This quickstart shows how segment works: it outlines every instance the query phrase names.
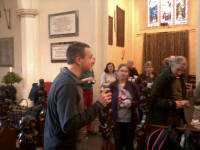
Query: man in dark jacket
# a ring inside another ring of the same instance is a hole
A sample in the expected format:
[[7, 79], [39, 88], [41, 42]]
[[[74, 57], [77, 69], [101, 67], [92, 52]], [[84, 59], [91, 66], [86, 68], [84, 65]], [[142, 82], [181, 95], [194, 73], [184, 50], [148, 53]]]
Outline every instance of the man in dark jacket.
[[92, 71], [92, 66], [94, 62], [93, 55], [88, 45], [84, 43], [77, 42], [72, 44], [71, 44], [67, 50], [67, 59], [68, 67], [64, 68], [58, 75], [55, 79], [51, 87], [48, 99], [48, 106], [46, 116], [44, 134], [44, 146], [45, 150], [77, 150], [78, 144], [84, 136], [83, 127], [96, 118], [96, 117], [107, 104], [111, 102], [111, 93], [106, 92], [110, 89], [105, 89], [102, 93], [100, 99], [91, 106], [91, 107], [84, 111], [82, 106], [83, 101], [82, 90], [80, 78], [82, 74]]
[[177, 126], [181, 125], [181, 120], [185, 123], [186, 123], [184, 115], [184, 107], [189, 107], [190, 105], [189, 101], [187, 100], [186, 99], [186, 90], [183, 75], [185, 73], [187, 66], [187, 62], [184, 56], [178, 56], [172, 61], [171, 66], [170, 66], [164, 69], [162, 72], [156, 79], [151, 90], [150, 97], [151, 106], [150, 111], [150, 118], [153, 124], [168, 125], [173, 125]]

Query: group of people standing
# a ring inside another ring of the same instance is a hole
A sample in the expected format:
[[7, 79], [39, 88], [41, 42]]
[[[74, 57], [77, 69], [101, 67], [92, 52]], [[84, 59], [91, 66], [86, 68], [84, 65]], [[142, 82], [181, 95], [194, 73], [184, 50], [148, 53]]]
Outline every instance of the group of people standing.
[[[133, 66], [133, 61], [128, 60], [127, 64], [120, 64], [115, 72], [115, 67], [113, 63], [108, 63], [101, 77], [100, 88], [101, 96], [94, 104], [92, 100], [92, 85], [95, 83], [94, 74], [91, 67], [96, 63], [89, 45], [78, 42], [71, 44], [67, 50], [67, 59], [68, 67], [64, 68], [54, 81], [51, 88], [48, 100], [48, 105], [45, 125], [44, 144], [46, 150], [58, 150], [71, 149], [76, 150], [80, 141], [82, 133], [82, 129], [98, 116], [108, 104], [111, 104], [112, 112], [113, 110], [112, 119], [114, 124], [113, 133], [117, 150], [121, 150], [125, 147], [128, 150], [133, 150], [134, 131], [138, 121], [142, 119], [142, 114], [148, 110], [143, 108], [142, 102], [149, 102], [149, 106], [150, 116], [152, 123], [165, 125], [176, 122], [179, 126], [181, 118], [185, 124], [183, 110], [184, 107], [190, 107], [190, 103], [185, 96], [186, 92], [184, 80], [184, 76], [187, 66], [187, 62], [184, 56], [177, 56], [170, 62], [169, 66], [164, 68], [161, 73], [161, 74], [156, 77], [151, 61], [144, 62], [144, 72], [139, 76], [137, 71]], [[90, 131], [92, 127], [88, 126], [87, 130]], [[136, 111], [137, 107], [139, 111]]]
[[[112, 94], [111, 107], [113, 111], [113, 115], [112, 116], [114, 124], [113, 131], [116, 149], [121, 150], [125, 147], [128, 150], [133, 150], [133, 145], [134, 133], [137, 123], [141, 120], [143, 112], [143, 108], [136, 109], [140, 106], [142, 101], [146, 101], [149, 95], [150, 88], [151, 88], [153, 83], [156, 76], [153, 71], [154, 70], [151, 61], [146, 62], [144, 65], [144, 71], [140, 76], [137, 71], [133, 66], [133, 61], [128, 59], [127, 64], [120, 64], [116, 72], [114, 64], [109, 62], [106, 66], [105, 70], [101, 77], [101, 89], [105, 88], [109, 88]], [[139, 110], [139, 115], [137, 114]]]

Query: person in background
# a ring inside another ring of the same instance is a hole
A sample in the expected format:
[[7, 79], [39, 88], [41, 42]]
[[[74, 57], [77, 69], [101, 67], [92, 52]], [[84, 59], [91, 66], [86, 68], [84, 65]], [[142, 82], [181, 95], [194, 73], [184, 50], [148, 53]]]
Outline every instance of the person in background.
[[106, 89], [103, 90], [100, 97], [91, 107], [86, 110], [83, 110], [83, 96], [80, 77], [85, 73], [92, 71], [92, 66], [94, 62], [93, 55], [89, 45], [79, 42], [73, 42], [68, 48], [66, 53], [68, 66], [63, 69], [54, 80], [49, 93], [47, 109], [45, 122], [44, 135], [44, 150], [73, 150], [82, 149], [78, 146], [82, 139], [83, 141], [84, 133], [84, 126], [95, 119], [107, 105], [107, 104], [111, 102], [111, 93]]
[[163, 64], [163, 68], [166, 68], [170, 66], [173, 60], [173, 58], [174, 60], [176, 56], [171, 55], [171, 56], [168, 57], [163, 59], [162, 64]]
[[144, 66], [144, 70], [142, 74], [137, 78], [136, 82], [140, 87], [141, 88], [145, 88], [145, 87], [149, 89], [151, 88], [154, 81], [156, 77], [156, 74], [152, 71], [154, 71], [154, 69], [152, 65], [152, 62], [150, 61], [146, 61], [148, 62], [145, 62]]
[[165, 68], [169, 67], [169, 58], [167, 57], [165, 58], [164, 58], [162, 62], [163, 68]]
[[34, 102], [34, 106], [36, 106], [40, 104], [39, 100], [39, 96], [38, 91], [39, 93], [39, 87], [38, 83], [33, 83], [32, 86], [31, 91], [30, 89], [29, 97], [28, 97], [30, 100]]
[[112, 98], [111, 105], [113, 112], [113, 119], [114, 125], [113, 132], [116, 148], [116, 150], [121, 150], [125, 147], [126, 150], [133, 150], [133, 142], [135, 129], [137, 122], [138, 118], [137, 120], [136, 108], [138, 104], [140, 95], [139, 93], [139, 89], [135, 83], [128, 81], [129, 71], [128, 66], [125, 64], [121, 64], [118, 68], [117, 75], [118, 73], [118, 80], [117, 80], [109, 85], [110, 90], [112, 94]]
[[38, 106], [38, 105], [46, 103], [44, 102], [46, 101], [42, 101], [40, 98], [41, 94], [41, 90], [45, 92], [44, 94], [45, 96], [45, 100], [47, 95], [47, 93], [46, 89], [44, 87], [44, 79], [40, 79], [39, 82], [39, 86], [38, 83], [33, 83], [32, 86], [31, 90], [29, 94], [29, 99], [34, 102], [34, 106]]
[[103, 89], [108, 87], [110, 83], [114, 82], [117, 78], [117, 76], [115, 72], [115, 67], [113, 63], [109, 62], [108, 64], [107, 62], [106, 69], [105, 67], [103, 74], [102, 72], [100, 84], [101, 90], [103, 90]]
[[129, 69], [129, 77], [133, 78], [137, 78], [135, 77], [139, 75], [137, 70], [134, 66], [133, 68], [134, 64], [133, 60], [129, 60], [131, 59], [127, 60], [127, 65]]
[[[93, 84], [96, 82], [94, 78], [94, 74], [93, 70], [90, 72], [86, 73], [82, 75], [80, 79], [81, 79], [83, 91], [83, 98], [84, 102], [83, 105], [85, 111], [87, 109], [92, 105], [93, 101]], [[90, 122], [86, 127], [88, 133], [92, 133], [91, 126]], [[96, 64], [95, 63], [95, 57], [94, 59], [93, 57], [94, 61], [92, 65]]]
[[144, 63], [144, 70], [142, 74], [137, 78], [136, 82], [138, 85], [140, 89], [141, 95], [140, 99], [139, 112], [140, 120], [142, 119], [142, 115], [148, 112], [148, 101], [150, 94], [150, 90], [153, 84], [156, 77], [156, 74], [152, 71], [154, 71], [154, 69], [152, 65], [152, 62], [150, 61], [148, 61]]
[[171, 65], [162, 71], [161, 73], [156, 79], [151, 89], [150, 96], [151, 107], [150, 110], [150, 118], [153, 124], [166, 125], [178, 126], [182, 125], [182, 121], [185, 125], [186, 122], [184, 114], [184, 107], [190, 107], [190, 103], [188, 99], [187, 101], [186, 94], [186, 90], [184, 78], [184, 74], [186, 70], [187, 66], [187, 62], [185, 57], [181, 56], [177, 56], [176, 58], [172, 60]]

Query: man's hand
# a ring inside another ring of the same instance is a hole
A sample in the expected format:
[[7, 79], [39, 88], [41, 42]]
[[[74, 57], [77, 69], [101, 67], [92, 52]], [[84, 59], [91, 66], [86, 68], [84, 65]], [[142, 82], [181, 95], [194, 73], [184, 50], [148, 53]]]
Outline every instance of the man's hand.
[[176, 105], [176, 109], [184, 108], [183, 107], [183, 105], [181, 101], [180, 100], [176, 100], [178, 101], [175, 101]]
[[186, 107], [190, 107], [191, 105], [189, 101], [190, 100], [182, 100], [183, 105]]
[[175, 101], [176, 103], [176, 109], [179, 109], [185, 107], [190, 107], [191, 106], [189, 100], [179, 100]]
[[106, 88], [102, 91], [99, 102], [105, 107], [107, 106], [107, 104], [111, 102], [112, 97], [112, 93], [111, 93], [109, 88]]

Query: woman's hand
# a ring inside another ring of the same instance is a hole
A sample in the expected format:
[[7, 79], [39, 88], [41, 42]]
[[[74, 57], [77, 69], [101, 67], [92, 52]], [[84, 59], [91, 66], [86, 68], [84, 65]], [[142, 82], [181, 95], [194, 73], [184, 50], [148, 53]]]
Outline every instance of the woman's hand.
[[129, 108], [133, 105], [132, 104], [130, 100], [125, 100], [124, 102], [126, 107]]

